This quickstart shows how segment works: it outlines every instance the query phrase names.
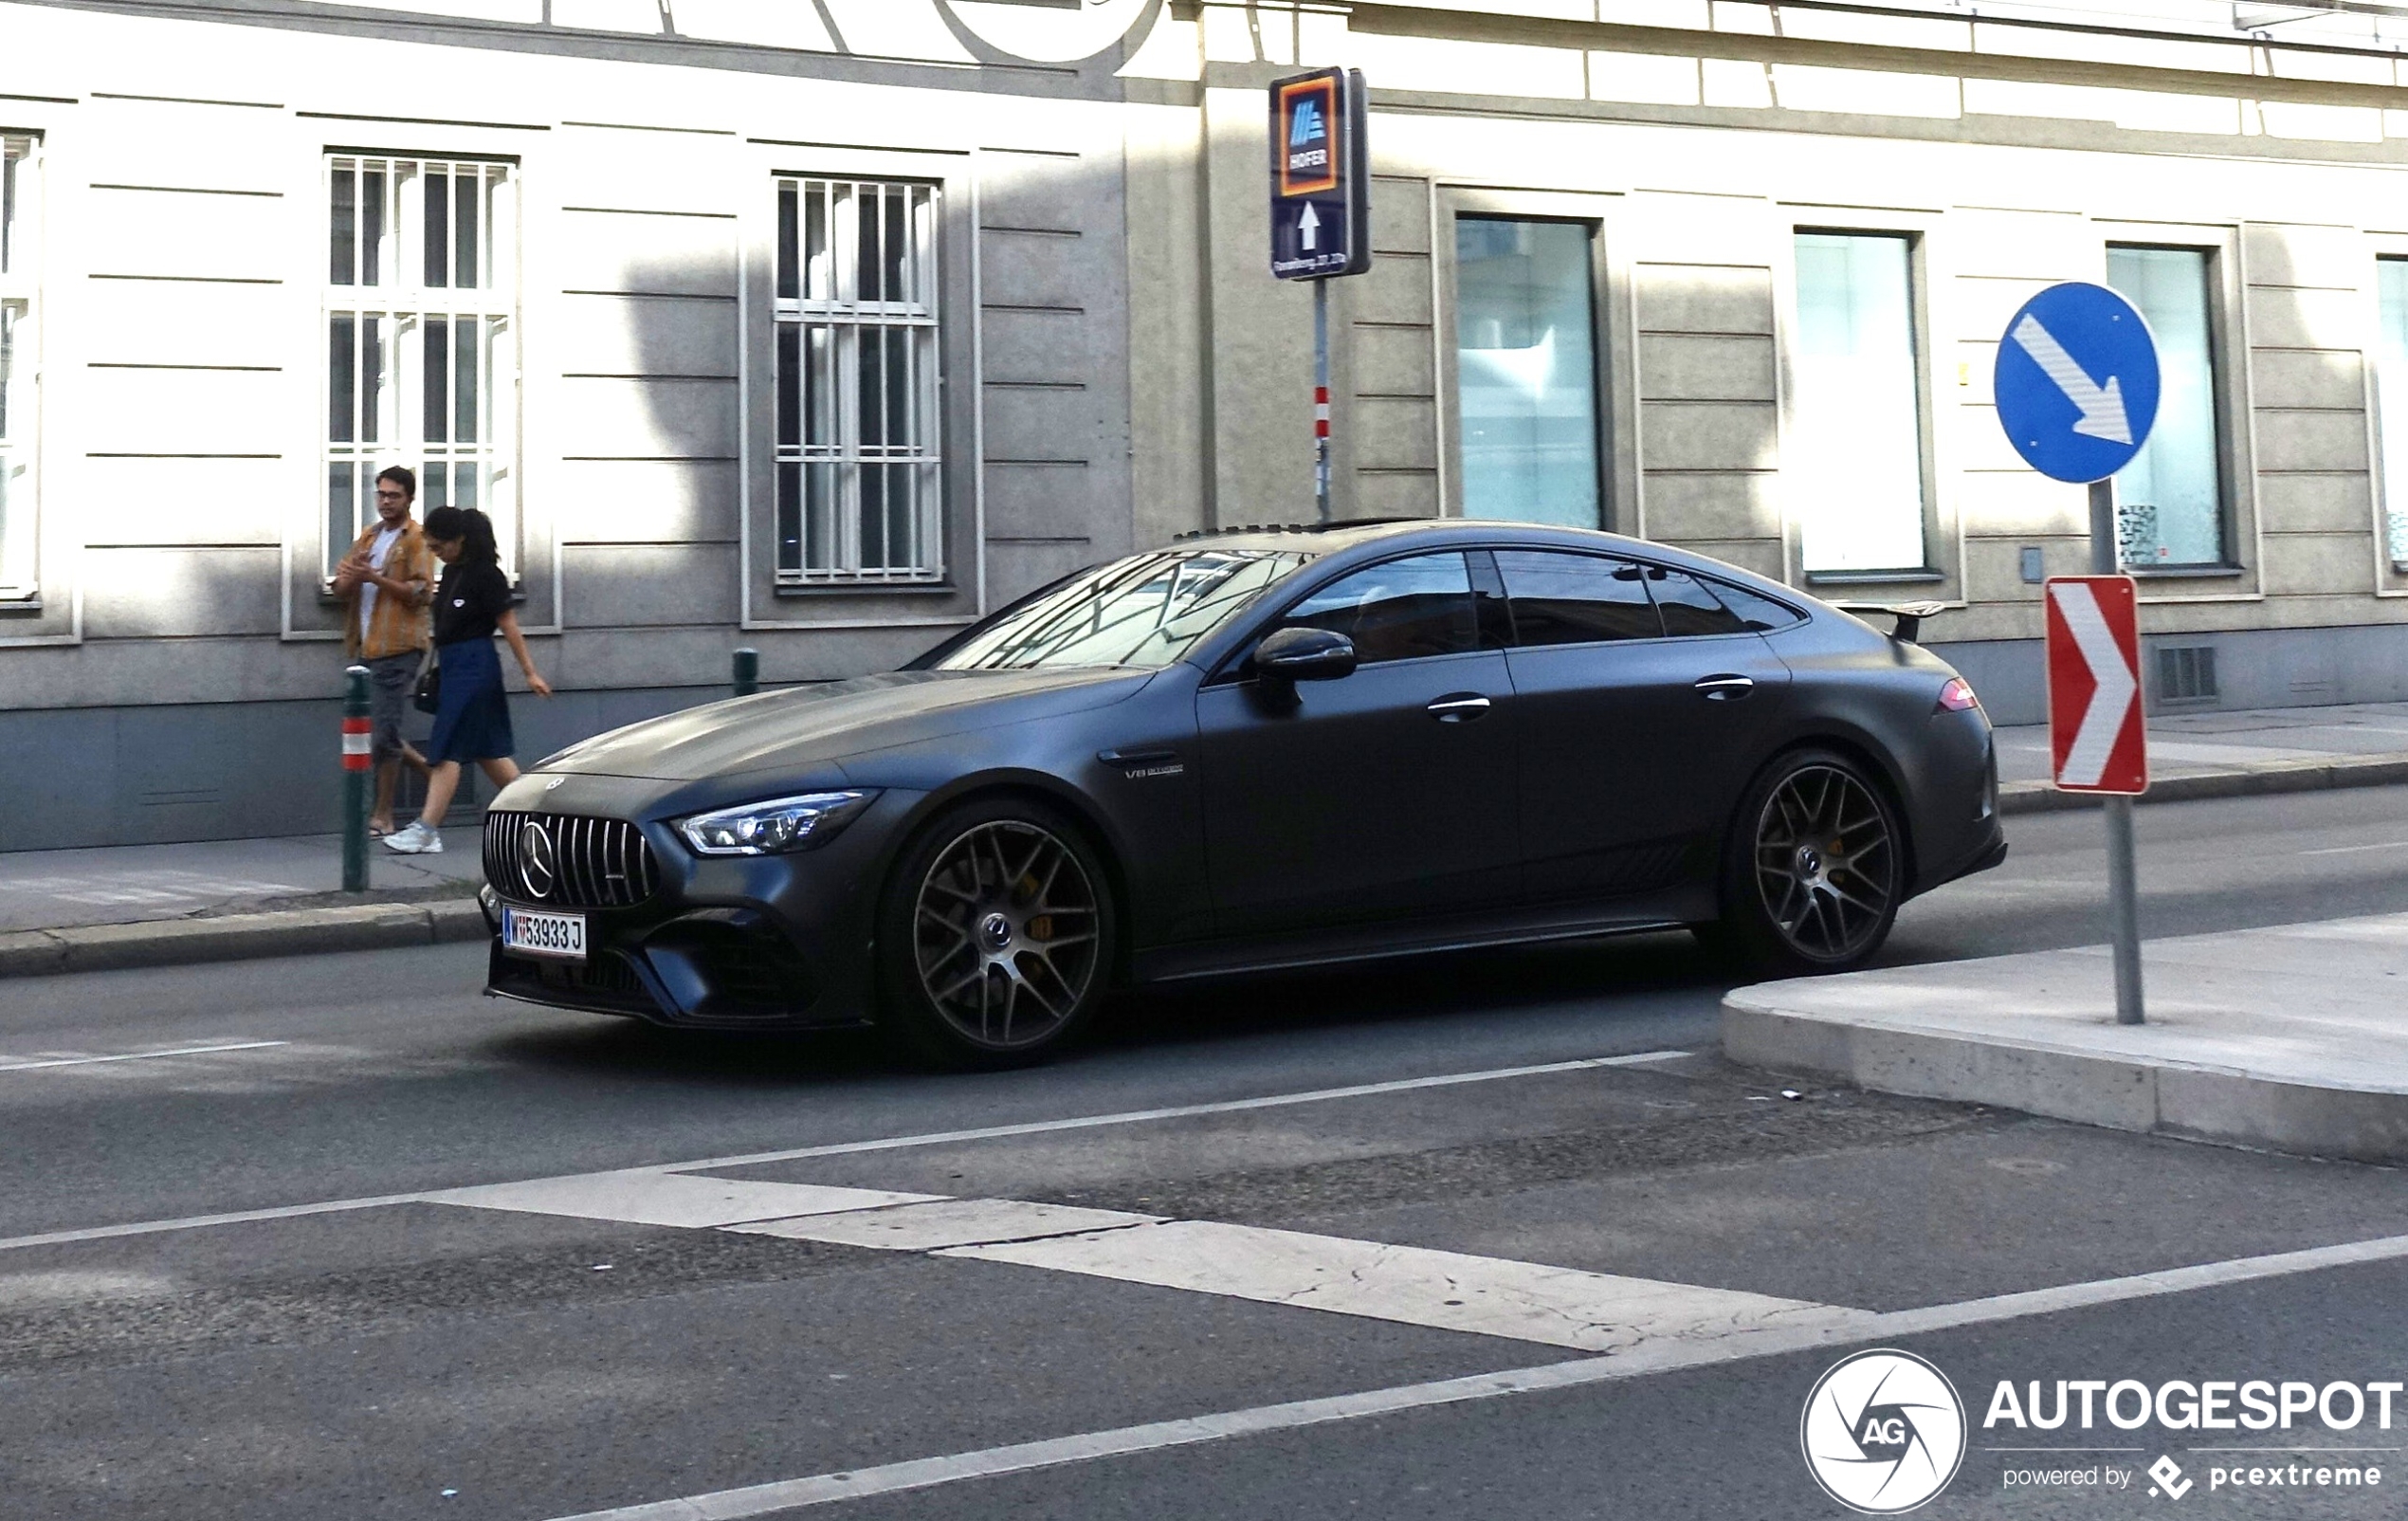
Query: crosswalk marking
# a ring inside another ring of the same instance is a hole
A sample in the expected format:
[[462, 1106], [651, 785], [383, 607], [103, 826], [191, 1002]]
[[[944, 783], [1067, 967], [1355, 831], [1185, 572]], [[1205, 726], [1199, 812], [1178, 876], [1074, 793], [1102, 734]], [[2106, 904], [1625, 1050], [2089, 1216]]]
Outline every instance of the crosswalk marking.
[[1012, 1242], [1158, 1223], [1160, 1217], [1035, 1202], [976, 1199], [948, 1200], [730, 1226], [731, 1231], [894, 1251], [931, 1252], [941, 1249]]
[[1121, 1230], [1021, 1242], [944, 1248], [934, 1255], [1009, 1263], [1596, 1352], [1624, 1352], [1648, 1343], [1742, 1336], [1770, 1328], [1843, 1325], [1870, 1312], [1762, 1295], [1407, 1246], [1208, 1221], [1175, 1220]]
[[1656, 1344], [1747, 1337], [1771, 1329], [1840, 1328], [1870, 1312], [1747, 1292], [1301, 1232], [1008, 1200], [966, 1199], [637, 1170], [464, 1189], [429, 1196], [436, 1202], [661, 1226], [705, 1228], [1014, 1265], [1596, 1352], [1621, 1353]]
[[735, 1180], [635, 1169], [449, 1190], [423, 1196], [428, 1202], [670, 1227], [708, 1228], [758, 1220], [835, 1213], [929, 1200], [939, 1196], [817, 1185]]

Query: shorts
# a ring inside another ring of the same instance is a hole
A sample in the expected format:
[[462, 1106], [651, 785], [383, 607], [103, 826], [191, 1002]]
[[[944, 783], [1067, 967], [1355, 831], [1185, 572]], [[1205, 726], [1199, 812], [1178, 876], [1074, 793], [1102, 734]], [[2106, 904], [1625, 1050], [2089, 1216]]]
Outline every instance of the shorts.
[[410, 706], [423, 652], [411, 651], [365, 661], [371, 680], [372, 757], [377, 765], [399, 757], [404, 745], [402, 727]]

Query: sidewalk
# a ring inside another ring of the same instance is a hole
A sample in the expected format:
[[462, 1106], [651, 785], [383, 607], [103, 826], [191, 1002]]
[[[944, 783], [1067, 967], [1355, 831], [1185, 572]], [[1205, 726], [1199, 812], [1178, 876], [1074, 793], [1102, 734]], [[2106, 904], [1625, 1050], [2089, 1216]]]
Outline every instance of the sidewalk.
[[482, 873], [479, 826], [446, 829], [443, 854], [405, 856], [370, 842], [370, 890], [363, 895], [341, 892], [341, 841], [328, 835], [0, 853], [0, 977], [428, 944], [481, 937], [487, 931], [472, 898]]
[[[2408, 783], [2408, 703], [2162, 715], [2149, 719], [2150, 799], [2167, 801], [2341, 786]], [[2001, 812], [2007, 815], [2096, 805], [2096, 799], [2055, 792], [2050, 784], [2051, 752], [2047, 725], [2018, 725], [1996, 730], [2001, 779]]]
[[1724, 1054], [1740, 1064], [1837, 1080], [1873, 1090], [1994, 1106], [2088, 1124], [2381, 1164], [2408, 1163], [2408, 915], [2395, 914], [2143, 943], [2147, 1024], [2116, 1025], [2110, 951], [2099, 946], [1760, 984], [1729, 993], [1724, 1003]]
[[[465, 826], [445, 831], [446, 853], [408, 858], [371, 844], [371, 893], [340, 894], [340, 846], [334, 835], [0, 853], [0, 976], [287, 953], [297, 948], [349, 949], [483, 936], [485, 926], [470, 900], [481, 872], [478, 829]], [[2240, 712], [2189, 713], [2150, 721], [2154, 801], [2408, 781], [2408, 703]], [[2045, 726], [1998, 729], [2002, 782], [2001, 811], [2011, 815], [2096, 802], [2053, 791], [2048, 784], [2049, 747]]]

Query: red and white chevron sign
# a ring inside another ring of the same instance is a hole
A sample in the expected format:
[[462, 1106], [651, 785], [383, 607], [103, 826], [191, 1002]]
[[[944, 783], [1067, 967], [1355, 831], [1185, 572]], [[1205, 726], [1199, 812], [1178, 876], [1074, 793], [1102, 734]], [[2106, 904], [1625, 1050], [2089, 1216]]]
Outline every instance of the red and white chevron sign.
[[2137, 796], [2148, 790], [2146, 742], [2140, 685], [2136, 582], [2127, 576], [2052, 577], [2047, 583], [2046, 653], [2053, 780], [2059, 790]]

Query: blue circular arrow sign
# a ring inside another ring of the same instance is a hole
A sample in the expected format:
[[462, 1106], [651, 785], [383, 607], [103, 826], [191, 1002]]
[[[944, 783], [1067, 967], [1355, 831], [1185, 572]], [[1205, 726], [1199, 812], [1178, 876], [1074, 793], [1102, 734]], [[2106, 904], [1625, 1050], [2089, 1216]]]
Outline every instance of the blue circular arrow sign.
[[2112, 476], [2137, 454], [2153, 427], [2160, 400], [2161, 374], [2156, 346], [2141, 313], [2111, 288], [2085, 283], [2064, 283], [2042, 290], [2015, 314], [1999, 342], [1994, 374], [1994, 393], [1999, 420], [2015, 449], [2032, 467], [2058, 481], [2089, 484]]

